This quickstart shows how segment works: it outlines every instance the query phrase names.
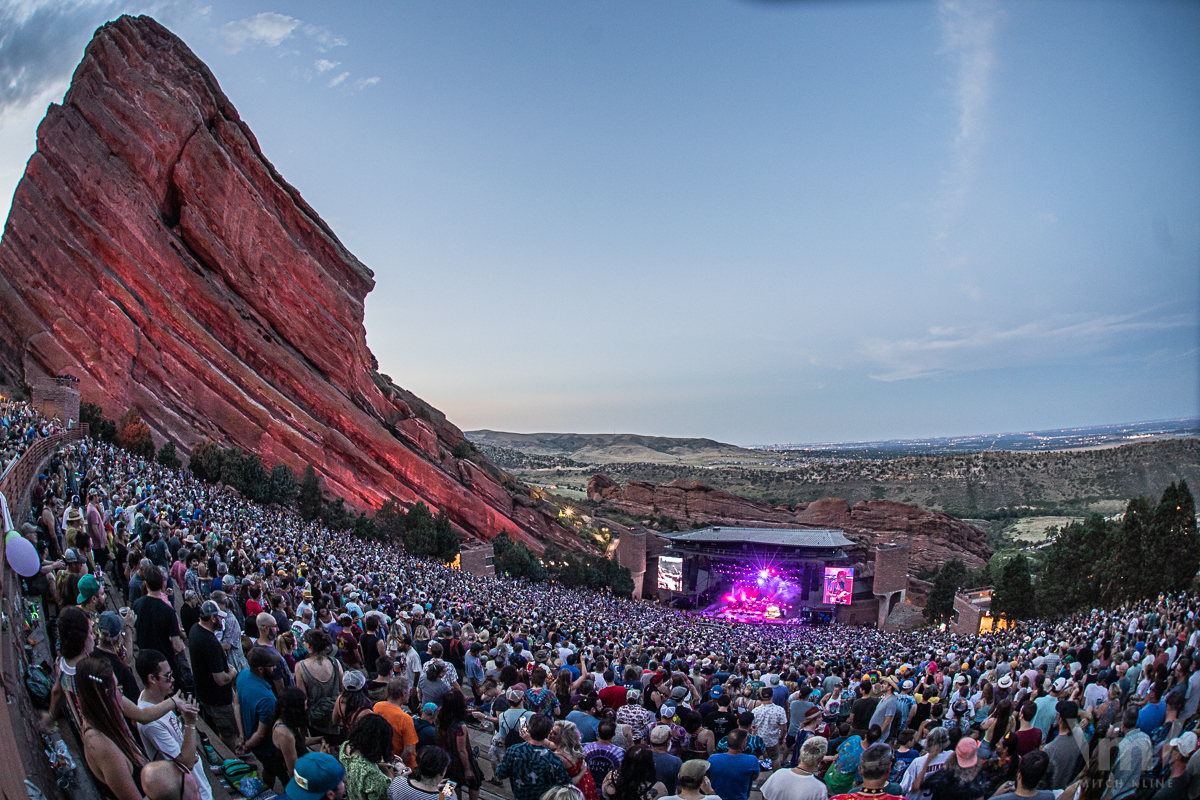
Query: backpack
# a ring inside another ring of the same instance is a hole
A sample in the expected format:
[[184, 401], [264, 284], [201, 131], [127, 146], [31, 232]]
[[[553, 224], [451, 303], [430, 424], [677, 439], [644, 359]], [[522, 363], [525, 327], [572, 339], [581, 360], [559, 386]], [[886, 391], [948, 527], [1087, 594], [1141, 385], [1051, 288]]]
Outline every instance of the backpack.
[[53, 680], [45, 667], [39, 664], [30, 667], [25, 678], [26, 687], [30, 693], [32, 702], [35, 707], [41, 709], [48, 709], [50, 705], [50, 698], [53, 687]]
[[505, 748], [511, 747], [524, 741], [520, 733], [520, 721], [532, 713], [527, 710], [522, 709], [520, 715], [515, 718], [516, 722], [510, 722], [513, 718], [510, 713], [514, 709], [510, 709], [502, 713], [498, 727], [498, 733], [503, 733], [503, 741]]
[[[319, 732], [329, 732], [333, 730], [332, 715], [337, 699], [337, 695], [328, 695], [310, 702], [308, 708], [308, 714], [309, 730]], [[340, 686], [340, 671], [335, 661], [333, 665], [333, 673], [332, 678], [336, 681], [335, 686]], [[308, 681], [317, 682], [305, 672]]]

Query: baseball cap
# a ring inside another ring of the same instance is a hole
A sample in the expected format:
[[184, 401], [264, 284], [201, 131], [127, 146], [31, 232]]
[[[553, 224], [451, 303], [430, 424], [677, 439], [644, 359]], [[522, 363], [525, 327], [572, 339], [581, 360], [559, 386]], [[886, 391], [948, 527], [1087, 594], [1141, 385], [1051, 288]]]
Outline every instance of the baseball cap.
[[366, 677], [364, 673], [358, 670], [350, 670], [344, 673], [342, 682], [344, 689], [351, 691], [357, 691], [362, 689], [366, 683]]
[[978, 759], [977, 755], [978, 743], [976, 740], [969, 737], [963, 737], [959, 742], [955, 748], [956, 758], [958, 765], [963, 768], [970, 768], [976, 765]]
[[701, 780], [707, 775], [710, 765], [708, 761], [701, 759], [692, 759], [683, 763], [677, 775], [681, 778], [687, 778], [693, 780]]
[[1180, 736], [1169, 741], [1169, 745], [1177, 749], [1183, 757], [1187, 757], [1196, 751], [1198, 743], [1197, 735], [1193, 731], [1188, 731]]
[[671, 734], [671, 728], [666, 725], [658, 725], [653, 728], [650, 733], [650, 740], [651, 744], [659, 745], [664, 744], [669, 741]]
[[710, 692], [710, 696], [715, 699], [720, 697], [723, 692], [723, 688], [720, 686], [714, 686]]
[[74, 548], [67, 548], [63, 554], [63, 559], [64, 563], [79, 563], [81, 560], [78, 551]]
[[221, 609], [215, 601], [209, 600], [201, 604], [200, 615], [201, 618], [208, 618], [214, 616], [218, 616], [222, 614]]
[[430, 703], [426, 703], [421, 707], [422, 712], [426, 712], [435, 713], [438, 709], [437, 705], [431, 702]]
[[911, 680], [904, 680], [902, 686], [903, 689], [914, 689], [914, 682]]
[[673, 700], [684, 700], [688, 695], [688, 690], [682, 686], [678, 686], [671, 690], [670, 697]]
[[110, 611], [105, 611], [99, 617], [98, 621], [100, 630], [110, 638], [115, 638], [121, 634], [124, 626], [122, 619], [114, 612]]
[[677, 708], [676, 704], [670, 701], [668, 701], [663, 703], [660, 709], [660, 715], [665, 718], [670, 718], [675, 715]]
[[627, 700], [633, 700], [635, 701], [640, 698], [642, 692], [640, 688], [631, 688], [633, 687], [627, 689]]
[[804, 723], [808, 723], [821, 716], [822, 716], [822, 711], [820, 707], [813, 705], [805, 712], [804, 719]]
[[1068, 680], [1064, 677], [1059, 677], [1052, 683], [1052, 688], [1054, 692], [1060, 692], [1067, 688]]
[[523, 693], [519, 690], [510, 688], [506, 694], [506, 699], [511, 706], [522, 701], [523, 697]]
[[100, 589], [99, 583], [94, 575], [89, 574], [81, 577], [77, 584], [78, 590], [77, 603], [82, 604], [88, 601], [98, 594]]
[[293, 778], [286, 785], [286, 793], [289, 800], [321, 800], [328, 792], [336, 790], [345, 777], [345, 770], [336, 758], [326, 753], [310, 752], [295, 761]]
[[1056, 713], [1065, 720], [1078, 718], [1079, 714], [1079, 709], [1077, 703], [1070, 701], [1062, 701], [1056, 704]]

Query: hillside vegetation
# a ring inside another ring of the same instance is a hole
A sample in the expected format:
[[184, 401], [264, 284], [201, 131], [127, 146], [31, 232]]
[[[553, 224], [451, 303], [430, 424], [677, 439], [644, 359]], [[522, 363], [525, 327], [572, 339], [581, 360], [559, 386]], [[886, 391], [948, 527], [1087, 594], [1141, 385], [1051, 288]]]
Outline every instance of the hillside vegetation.
[[526, 455], [509, 444], [506, 450], [481, 445], [485, 453], [526, 482], [553, 486], [568, 496], [578, 496], [592, 473], [602, 471], [618, 482], [643, 481], [662, 484], [677, 480], [695, 480], [745, 497], [780, 504], [793, 504], [833, 496], [850, 500], [890, 499], [965, 517], [1014, 516], [1063, 512], [1070, 517], [1088, 511], [1114, 512], [1135, 496], [1160, 494], [1163, 486], [1179, 480], [1200, 486], [1200, 440], [1181, 438], [1138, 443], [1107, 449], [1047, 452], [992, 452], [939, 456], [910, 456], [881, 460], [812, 458], [799, 465], [783, 467], [740, 465], [699, 466], [675, 463], [640, 463], [618, 460], [602, 463], [562, 454]]

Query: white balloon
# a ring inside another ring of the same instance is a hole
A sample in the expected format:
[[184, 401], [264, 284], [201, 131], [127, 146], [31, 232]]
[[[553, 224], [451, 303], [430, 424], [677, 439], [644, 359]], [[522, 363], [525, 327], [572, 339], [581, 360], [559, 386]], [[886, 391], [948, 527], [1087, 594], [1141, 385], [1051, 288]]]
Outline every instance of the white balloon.
[[28, 578], [36, 574], [40, 570], [41, 562], [35, 547], [16, 531], [10, 531], [6, 537], [6, 557], [9, 564], [18, 575]]

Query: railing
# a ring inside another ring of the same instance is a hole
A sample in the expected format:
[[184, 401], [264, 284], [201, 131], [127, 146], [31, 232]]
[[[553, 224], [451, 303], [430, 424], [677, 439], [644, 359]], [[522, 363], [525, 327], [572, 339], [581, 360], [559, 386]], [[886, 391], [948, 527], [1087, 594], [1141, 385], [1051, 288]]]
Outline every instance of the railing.
[[[9, 623], [0, 638], [0, 678], [7, 701], [8, 713], [0, 713], [0, 753], [7, 755], [0, 759], [0, 796], [5, 800], [30, 800], [24, 782], [27, 772], [49, 798], [61, 795], [41, 751], [42, 742], [36, 728], [36, 714], [24, 685], [24, 676], [28, 668], [23, 644], [18, 638], [24, 619], [24, 600], [20, 587], [20, 579], [4, 559], [0, 571], [0, 605]], [[18, 529], [28, 518], [31, 496], [38, 475], [54, 452], [87, 436], [88, 426], [84, 423], [58, 435], [38, 439], [0, 476], [0, 490], [6, 498], [14, 524]]]

